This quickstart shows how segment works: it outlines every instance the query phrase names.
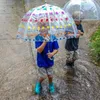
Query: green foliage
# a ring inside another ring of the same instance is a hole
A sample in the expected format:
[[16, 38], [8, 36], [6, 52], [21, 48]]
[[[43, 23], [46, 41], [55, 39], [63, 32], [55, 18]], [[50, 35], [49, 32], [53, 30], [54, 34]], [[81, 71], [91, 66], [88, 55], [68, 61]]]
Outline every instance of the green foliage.
[[95, 60], [96, 61], [99, 63], [100, 63], [100, 26], [98, 29], [93, 35], [90, 39], [90, 41], [89, 45], [91, 49], [91, 54]]

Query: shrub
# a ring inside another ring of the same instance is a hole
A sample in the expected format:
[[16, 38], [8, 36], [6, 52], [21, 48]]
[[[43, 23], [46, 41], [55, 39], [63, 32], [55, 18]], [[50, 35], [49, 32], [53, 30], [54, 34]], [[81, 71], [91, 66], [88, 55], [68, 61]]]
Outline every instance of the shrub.
[[95, 33], [91, 36], [89, 45], [91, 49], [91, 54], [94, 60], [99, 64], [100, 64], [100, 26]]

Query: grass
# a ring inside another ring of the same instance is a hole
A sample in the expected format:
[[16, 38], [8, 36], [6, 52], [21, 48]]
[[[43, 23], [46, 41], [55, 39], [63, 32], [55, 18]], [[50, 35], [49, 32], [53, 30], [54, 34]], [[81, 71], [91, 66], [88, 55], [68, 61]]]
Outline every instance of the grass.
[[91, 36], [89, 45], [91, 50], [91, 55], [95, 63], [95, 64], [99, 64], [100, 66], [100, 26], [99, 26], [96, 32]]

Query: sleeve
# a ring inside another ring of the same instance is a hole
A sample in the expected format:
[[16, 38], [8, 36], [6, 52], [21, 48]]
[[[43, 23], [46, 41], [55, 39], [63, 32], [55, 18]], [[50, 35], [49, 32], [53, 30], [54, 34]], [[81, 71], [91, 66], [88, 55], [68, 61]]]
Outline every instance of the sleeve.
[[35, 41], [35, 48], [39, 48], [37, 47], [41, 46], [42, 43], [37, 41]]
[[57, 41], [54, 41], [53, 44], [53, 49], [59, 49], [59, 46]]
[[53, 49], [59, 49], [59, 47], [56, 36], [53, 36]]
[[81, 32], [83, 32], [84, 34], [83, 26], [81, 24]]
[[42, 42], [38, 40], [41, 38], [37, 35], [35, 38], [35, 48], [39, 48], [37, 47], [41, 46]]

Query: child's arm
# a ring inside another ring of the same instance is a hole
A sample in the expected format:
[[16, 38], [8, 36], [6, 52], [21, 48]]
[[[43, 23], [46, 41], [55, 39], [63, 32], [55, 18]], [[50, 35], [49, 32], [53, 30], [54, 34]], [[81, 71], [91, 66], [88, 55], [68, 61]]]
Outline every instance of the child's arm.
[[65, 36], [73, 36], [74, 34], [75, 33], [69, 32], [66, 33], [65, 31]]
[[48, 56], [48, 58], [50, 58], [54, 56], [54, 55], [59, 51], [55, 49], [54, 51], [47, 54]]
[[48, 35], [47, 35], [45, 36], [44, 37], [44, 42], [37, 48], [37, 52], [41, 53], [44, 49], [46, 45], [49, 40], [50, 39]]
[[78, 34], [75, 36], [78, 38], [84, 34], [85, 33], [80, 30], [78, 30]]
[[85, 33], [80, 30], [78, 30], [78, 32], [81, 36], [82, 35], [84, 34]]
[[[82, 35], [85, 34], [79, 30], [78, 31], [77, 35], [76, 33], [76, 38], [78, 38]], [[68, 32], [66, 36], [74, 36], [74, 33], [70, 32]]]
[[37, 49], [37, 52], [42, 53], [42, 51], [43, 51], [45, 47], [47, 42], [44, 41], [41, 46], [40, 45]]
[[[57, 41], [54, 41], [53, 44], [53, 49], [52, 47], [53, 51], [48, 53], [47, 56], [48, 54], [48, 58], [51, 58], [52, 57], [58, 52], [59, 46]], [[56, 37], [55, 38], [56, 40]]]

